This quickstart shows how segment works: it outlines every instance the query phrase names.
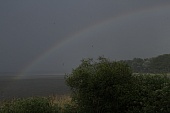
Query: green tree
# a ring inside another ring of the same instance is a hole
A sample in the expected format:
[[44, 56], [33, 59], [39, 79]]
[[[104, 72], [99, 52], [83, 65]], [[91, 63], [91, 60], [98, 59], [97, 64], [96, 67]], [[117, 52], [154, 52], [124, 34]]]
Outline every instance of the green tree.
[[138, 73], [143, 71], [143, 66], [144, 60], [140, 58], [134, 58], [132, 62], [132, 68], [134, 71]]
[[160, 55], [156, 57], [149, 58], [143, 59], [139, 58], [135, 58], [132, 60], [123, 60], [120, 62], [124, 62], [128, 64], [132, 69], [134, 73], [170, 73], [170, 54], [162, 54], [164, 55]]
[[141, 75], [134, 76], [134, 83], [132, 93], [133, 95], [132, 100], [129, 111], [130, 111], [133, 113], [135, 111], [139, 113], [169, 113], [170, 111], [170, 82], [169, 78], [165, 75], [157, 75], [151, 74], [153, 75], [147, 74], [139, 74]]
[[152, 72], [157, 73], [166, 73], [170, 72], [170, 54], [162, 54], [164, 55], [160, 55], [151, 59], [150, 67], [152, 71]]
[[100, 56], [97, 62], [96, 62], [92, 59], [86, 59], [82, 60], [82, 63], [77, 68], [73, 70], [71, 74], [66, 77], [66, 81], [67, 85], [71, 87], [72, 93], [73, 101], [76, 102], [80, 109], [81, 113], [83, 112], [90, 113], [110, 113], [114, 112], [115, 113], [121, 113], [127, 111], [129, 104], [131, 101], [131, 95], [132, 95], [130, 91], [131, 85], [130, 87], [131, 83], [132, 72], [128, 65], [124, 63], [120, 62], [112, 62], [105, 58], [101, 57]]

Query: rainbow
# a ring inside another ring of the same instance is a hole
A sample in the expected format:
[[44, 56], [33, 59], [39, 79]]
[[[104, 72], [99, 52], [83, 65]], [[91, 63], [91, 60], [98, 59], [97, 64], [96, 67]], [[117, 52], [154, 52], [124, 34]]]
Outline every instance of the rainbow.
[[134, 17], [139, 16], [143, 14], [150, 14], [154, 13], [168, 9], [170, 9], [170, 5], [168, 4], [162, 4], [160, 5], [159, 5], [142, 9], [137, 10], [129, 12], [127, 12], [111, 17], [100, 21], [92, 25], [87, 27], [67, 36], [68, 37], [63, 38], [63, 40], [55, 43], [55, 44], [46, 50], [44, 52], [34, 59], [21, 70], [21, 73], [18, 74], [16, 78], [20, 78], [20, 77], [24, 76], [25, 73], [34, 68], [37, 64], [41, 62], [51, 55], [52, 53], [56, 53], [59, 49], [67, 45], [75, 40], [83, 37], [83, 35], [89, 34], [95, 30], [99, 30], [103, 28], [104, 26], [108, 26], [112, 24], [114, 24], [114, 22], [117, 22], [125, 20], [130, 17]]

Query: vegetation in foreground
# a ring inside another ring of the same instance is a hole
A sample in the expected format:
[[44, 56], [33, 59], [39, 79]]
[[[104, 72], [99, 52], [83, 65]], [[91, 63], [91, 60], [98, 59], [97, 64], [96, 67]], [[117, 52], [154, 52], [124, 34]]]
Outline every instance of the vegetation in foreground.
[[165, 75], [145, 74], [132, 74], [131, 68], [126, 64], [122, 62], [112, 62], [105, 58], [100, 57], [97, 62], [91, 59], [84, 59], [80, 65], [75, 69], [74, 69], [70, 75], [67, 75], [65, 79], [67, 84], [71, 89], [72, 93], [69, 98], [68, 95], [64, 100], [64, 97], [60, 98], [57, 98], [53, 96], [49, 97], [34, 97], [23, 99], [15, 99], [9, 102], [2, 102], [0, 106], [0, 113], [170, 113], [170, 82], [169, 78]]
[[36, 97], [24, 98], [14, 99], [10, 101], [4, 101], [0, 103], [0, 113], [71, 113], [68, 111], [71, 111], [73, 107], [72, 106], [74, 105], [72, 101], [71, 103], [71, 99], [70, 96], [62, 95], [64, 96], [58, 96], [40, 97]]

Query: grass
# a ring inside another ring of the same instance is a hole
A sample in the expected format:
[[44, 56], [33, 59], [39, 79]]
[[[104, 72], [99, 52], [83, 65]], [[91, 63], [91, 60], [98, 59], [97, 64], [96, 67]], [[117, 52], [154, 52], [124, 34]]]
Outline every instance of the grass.
[[57, 104], [59, 107], [64, 108], [65, 104], [71, 104], [71, 97], [68, 95], [57, 96], [53, 95], [55, 96], [51, 96], [51, 99], [52, 103]]

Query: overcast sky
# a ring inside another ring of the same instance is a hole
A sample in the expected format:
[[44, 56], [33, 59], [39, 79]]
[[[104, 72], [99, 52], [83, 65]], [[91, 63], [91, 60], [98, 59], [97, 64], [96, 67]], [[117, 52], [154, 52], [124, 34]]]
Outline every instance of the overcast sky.
[[33, 72], [37, 72], [41, 73], [45, 72], [52, 73], [66, 73], [77, 66], [82, 58], [96, 58], [99, 56], [104, 56], [112, 60], [129, 59], [133, 59], [134, 57], [147, 58], [159, 55], [160, 54], [170, 53], [170, 0], [94, 0], [1, 0], [0, 3], [0, 72], [17, 72], [22, 73]]

